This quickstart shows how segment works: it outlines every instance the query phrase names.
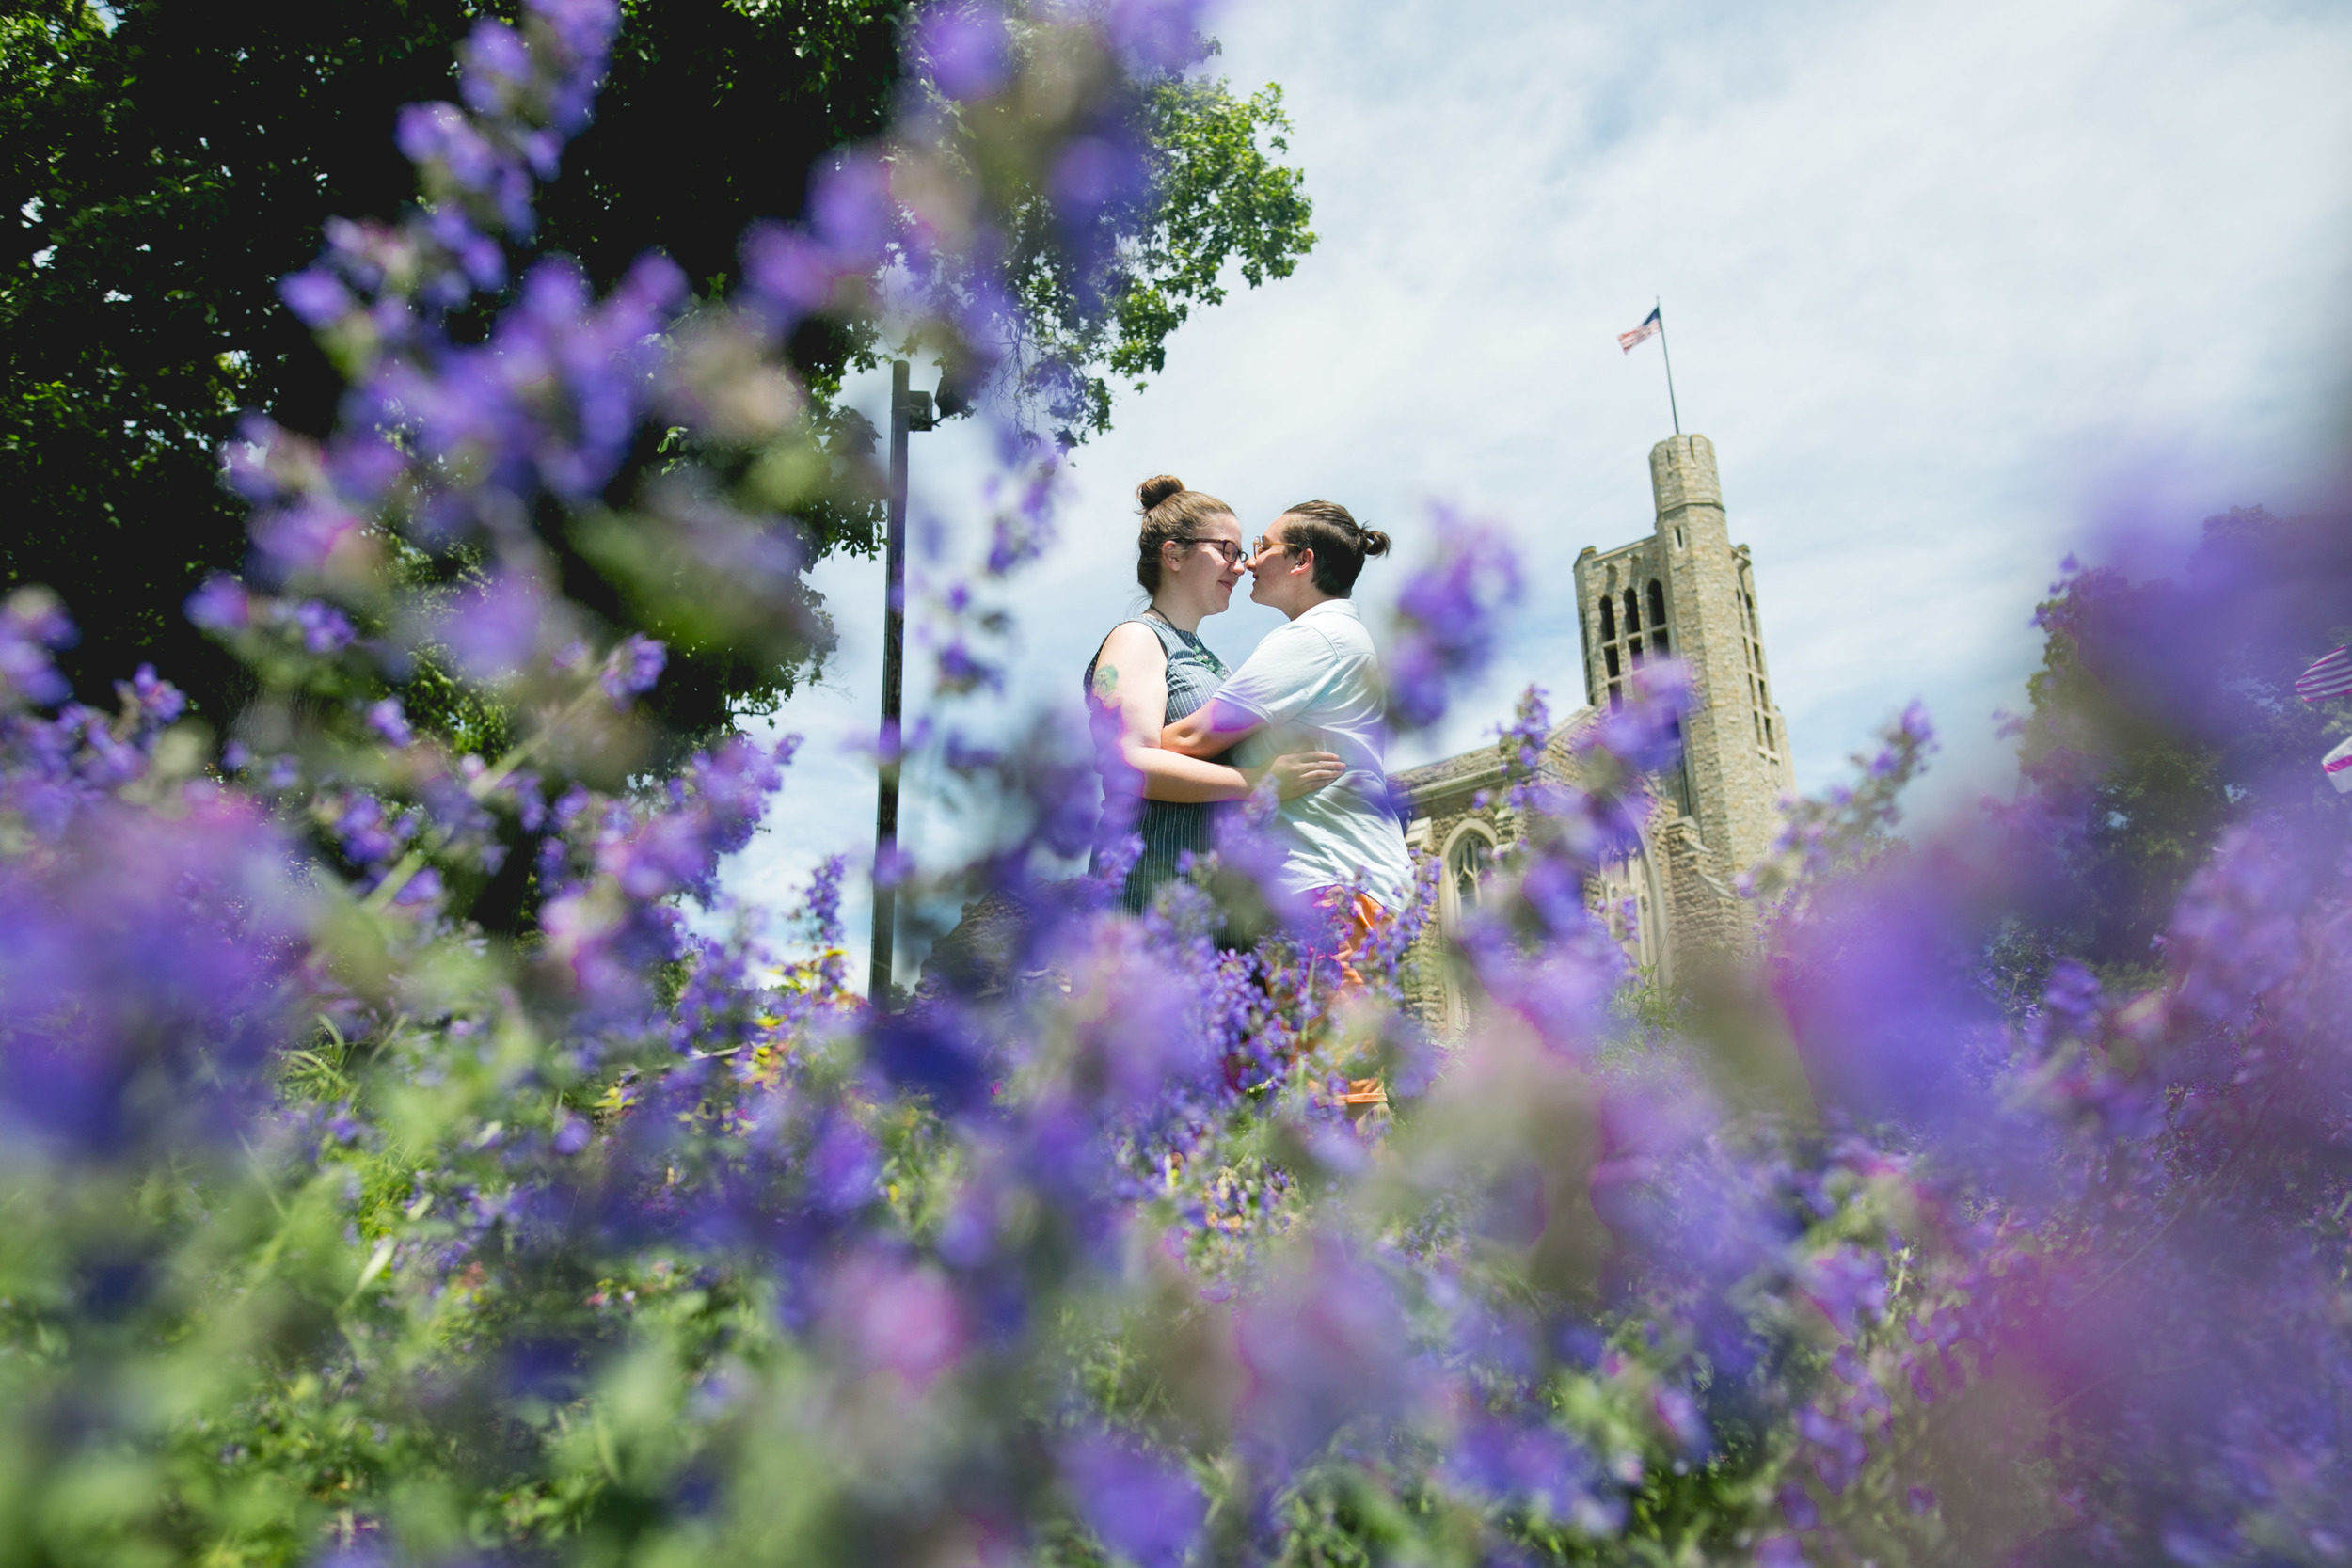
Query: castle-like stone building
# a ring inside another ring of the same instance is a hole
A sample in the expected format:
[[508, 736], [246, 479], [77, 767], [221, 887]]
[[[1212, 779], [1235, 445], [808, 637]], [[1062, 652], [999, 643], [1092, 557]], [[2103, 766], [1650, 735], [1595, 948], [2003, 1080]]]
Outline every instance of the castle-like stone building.
[[[1785, 721], [1772, 701], [1748, 547], [1731, 544], [1712, 445], [1703, 436], [1678, 436], [1658, 443], [1649, 456], [1656, 518], [1650, 534], [1603, 552], [1587, 546], [1575, 562], [1574, 584], [1586, 705], [1553, 726], [1541, 764], [1548, 776], [1576, 783], [1575, 736], [1606, 708], [1623, 703], [1625, 681], [1646, 661], [1672, 657], [1685, 661], [1692, 684], [1680, 766], [1654, 782], [1654, 804], [1636, 848], [1598, 877], [1590, 893], [1634, 962], [1666, 979], [1702, 951], [1744, 943], [1750, 915], [1732, 887], [1737, 875], [1764, 856], [1777, 829], [1777, 801], [1794, 786]], [[1394, 775], [1413, 804], [1406, 840], [1418, 859], [1441, 862], [1438, 908], [1419, 969], [1428, 994], [1414, 998], [1442, 1029], [1457, 1029], [1466, 1020], [1465, 1002], [1438, 957], [1437, 943], [1478, 897], [1488, 866], [1518, 837], [1499, 747], [1489, 746]]]

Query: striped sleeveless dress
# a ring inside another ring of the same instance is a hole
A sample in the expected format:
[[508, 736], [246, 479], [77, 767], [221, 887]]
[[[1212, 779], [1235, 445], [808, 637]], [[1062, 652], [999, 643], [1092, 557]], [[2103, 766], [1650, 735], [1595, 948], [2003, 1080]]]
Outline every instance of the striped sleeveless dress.
[[[1131, 913], [1141, 913], [1160, 887], [1176, 877], [1182, 853], [1205, 853], [1212, 846], [1213, 815], [1222, 803], [1144, 800], [1130, 831], [1140, 834], [1143, 851], [1124, 882], [1122, 901]], [[1204, 704], [1228, 676], [1228, 669], [1200, 639], [1151, 615], [1132, 618], [1155, 633], [1167, 657], [1167, 696], [1164, 721], [1172, 722], [1190, 715]], [[1091, 696], [1100, 646], [1087, 667], [1082, 684], [1091, 716], [1098, 716]], [[1122, 828], [1106, 791], [1104, 834], [1118, 835]], [[1098, 862], [1107, 843], [1099, 844], [1091, 859]]]

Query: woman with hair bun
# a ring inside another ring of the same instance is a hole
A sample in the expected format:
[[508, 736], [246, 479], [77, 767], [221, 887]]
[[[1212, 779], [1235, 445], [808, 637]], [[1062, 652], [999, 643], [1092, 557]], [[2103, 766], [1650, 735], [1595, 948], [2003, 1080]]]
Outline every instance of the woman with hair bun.
[[1310, 499], [1284, 510], [1249, 554], [1253, 600], [1283, 612], [1289, 624], [1271, 631], [1211, 701], [1168, 725], [1160, 739], [1164, 749], [1186, 755], [1224, 754], [1245, 741], [1272, 750], [1311, 746], [1340, 754], [1345, 766], [1340, 777], [1311, 796], [1284, 800], [1273, 824], [1285, 847], [1282, 885], [1329, 911], [1352, 927], [1342, 960], [1378, 923], [1403, 909], [1411, 893], [1414, 874], [1387, 786], [1384, 759], [1386, 693], [1372, 639], [1349, 595], [1366, 559], [1387, 555], [1391, 544], [1385, 532], [1361, 527], [1343, 505]]
[[1341, 758], [1328, 752], [1298, 752], [1249, 769], [1229, 766], [1219, 747], [1190, 756], [1161, 747], [1162, 727], [1197, 711], [1227, 675], [1226, 667], [1196, 634], [1201, 619], [1227, 610], [1245, 561], [1240, 525], [1231, 507], [1167, 474], [1137, 486], [1142, 520], [1137, 541], [1136, 580], [1151, 600], [1143, 612], [1112, 627], [1086, 670], [1085, 684], [1105, 795], [1104, 846], [1131, 832], [1141, 835], [1142, 852], [1122, 887], [1127, 910], [1141, 913], [1157, 889], [1179, 874], [1181, 857], [1211, 848], [1214, 805], [1247, 796], [1269, 771], [1285, 800], [1319, 788], [1341, 775]]

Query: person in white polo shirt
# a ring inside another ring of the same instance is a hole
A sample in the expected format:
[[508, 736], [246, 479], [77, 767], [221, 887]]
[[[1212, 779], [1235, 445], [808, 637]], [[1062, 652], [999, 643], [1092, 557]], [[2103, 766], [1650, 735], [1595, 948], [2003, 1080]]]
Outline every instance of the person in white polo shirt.
[[1350, 595], [1365, 559], [1388, 553], [1388, 535], [1361, 528], [1343, 506], [1315, 499], [1290, 507], [1271, 524], [1251, 553], [1252, 600], [1282, 611], [1289, 623], [1268, 635], [1205, 705], [1163, 730], [1161, 746], [1192, 756], [1215, 755], [1244, 741], [1271, 754], [1301, 751], [1336, 752], [1344, 771], [1324, 788], [1282, 801], [1272, 825], [1287, 850], [1280, 879], [1287, 891], [1309, 896], [1354, 927], [1343, 941], [1343, 964], [1375, 924], [1403, 909], [1414, 885], [1411, 864], [1388, 791], [1384, 767], [1385, 691], [1373, 641]]

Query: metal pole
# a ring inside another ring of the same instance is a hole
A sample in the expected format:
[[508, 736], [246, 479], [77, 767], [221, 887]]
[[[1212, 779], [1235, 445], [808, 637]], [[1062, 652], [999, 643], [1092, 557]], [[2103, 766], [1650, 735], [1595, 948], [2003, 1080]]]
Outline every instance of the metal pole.
[[1670, 400], [1670, 411], [1673, 416], [1675, 434], [1680, 436], [1678, 406], [1676, 401], [1671, 367], [1671, 357], [1662, 312], [1662, 301], [1654, 299], [1654, 307], [1658, 315], [1660, 335]]
[[879, 776], [868, 1004], [878, 1010], [890, 1006], [894, 954], [896, 891], [890, 880], [896, 875], [901, 738], [901, 701], [904, 621], [904, 543], [908, 483], [908, 445], [910, 430], [910, 365], [902, 360], [893, 363], [885, 560], [886, 582], [882, 708], [877, 755]]

